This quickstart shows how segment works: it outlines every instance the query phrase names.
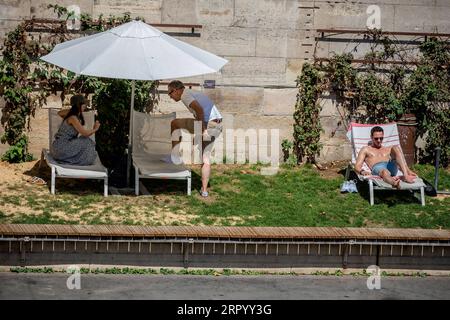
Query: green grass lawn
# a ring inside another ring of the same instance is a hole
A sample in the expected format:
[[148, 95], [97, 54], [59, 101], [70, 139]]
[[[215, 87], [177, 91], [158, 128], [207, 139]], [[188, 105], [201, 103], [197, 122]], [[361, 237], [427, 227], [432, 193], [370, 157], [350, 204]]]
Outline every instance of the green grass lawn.
[[[98, 182], [71, 180], [57, 188], [57, 196], [51, 196], [46, 187], [23, 184], [11, 184], [0, 196], [0, 223], [48, 223], [180, 225], [269, 226], [301, 226], [368, 227], [435, 228], [450, 228], [450, 197], [426, 197], [427, 206], [422, 207], [419, 201], [408, 191], [375, 191], [375, 206], [370, 207], [368, 201], [368, 188], [361, 185], [357, 194], [341, 194], [339, 189], [344, 177], [334, 170], [334, 174], [325, 175], [314, 168], [307, 166], [296, 168], [282, 168], [276, 176], [263, 176], [259, 174], [260, 166], [253, 165], [231, 166], [220, 165], [213, 167], [210, 197], [204, 200], [197, 193], [200, 186], [199, 167], [194, 168], [193, 195], [189, 197], [185, 193], [185, 183], [179, 181], [147, 180], [145, 184], [153, 196], [111, 196], [107, 198], [102, 197], [102, 184]], [[419, 165], [413, 169], [432, 183], [434, 175], [434, 167]], [[441, 169], [439, 190], [450, 189], [450, 172]]]
[[[343, 177], [327, 178], [321, 178], [317, 170], [307, 166], [297, 169], [284, 170], [277, 175], [269, 177], [252, 174], [242, 174], [240, 169], [227, 171], [213, 179], [214, 190], [217, 195], [215, 200], [210, 203], [206, 203], [194, 197], [190, 203], [198, 215], [196, 222], [206, 224], [216, 224], [217, 217], [222, 217], [223, 226], [230, 222], [230, 217], [242, 217], [240, 225], [253, 226], [289, 226], [386, 227], [450, 228], [450, 198], [440, 199], [427, 197], [427, 207], [421, 207], [420, 203], [408, 191], [398, 192], [376, 192], [376, 206], [370, 207], [368, 203], [368, 192], [362, 184], [358, 194], [343, 194], [339, 192]], [[430, 181], [434, 174], [432, 167], [419, 166], [414, 169]], [[450, 186], [450, 175], [441, 171], [441, 185]]]

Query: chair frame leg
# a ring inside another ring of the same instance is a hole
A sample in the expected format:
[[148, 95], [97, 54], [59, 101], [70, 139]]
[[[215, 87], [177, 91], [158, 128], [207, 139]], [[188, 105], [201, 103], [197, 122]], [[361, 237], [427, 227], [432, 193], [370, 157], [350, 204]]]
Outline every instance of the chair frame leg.
[[140, 191], [139, 188], [139, 169], [135, 166], [134, 165], [135, 171], [135, 195], [138, 196], [139, 196]]
[[54, 167], [52, 165], [51, 170], [51, 194], [54, 195], [55, 195], [55, 190], [56, 178], [56, 174], [55, 170], [56, 171]]
[[374, 190], [373, 181], [371, 180], [369, 180], [369, 189], [370, 201], [370, 205], [373, 206], [374, 204]]
[[420, 188], [421, 200], [421, 205], [424, 206], [425, 206], [425, 196], [424, 187], [422, 187]]
[[191, 193], [191, 177], [187, 177], [187, 195], [189, 195], [190, 197]]
[[44, 152], [43, 150], [41, 153], [41, 158], [39, 162], [38, 172], [39, 171], [40, 173], [42, 166], [43, 162], [45, 161]]
[[350, 176], [350, 172], [352, 168], [351, 165], [352, 164], [348, 164], [347, 168], [346, 169], [344, 181], [348, 181]]
[[104, 197], [108, 197], [108, 177], [105, 177], [104, 180]]

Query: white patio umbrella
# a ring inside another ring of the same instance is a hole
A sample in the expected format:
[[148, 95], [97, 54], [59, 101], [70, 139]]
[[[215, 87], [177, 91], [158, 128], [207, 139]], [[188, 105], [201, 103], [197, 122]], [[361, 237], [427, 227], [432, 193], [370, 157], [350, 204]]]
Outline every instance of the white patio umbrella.
[[141, 21], [132, 21], [103, 32], [69, 41], [56, 45], [52, 52], [40, 59], [82, 75], [135, 80], [153, 80], [172, 79], [216, 72], [229, 61], [171, 37]]
[[[228, 61], [211, 53], [183, 42], [171, 37], [141, 21], [132, 21], [100, 33], [72, 40], [56, 45], [52, 52], [40, 58], [40, 59], [71, 71], [77, 74], [91, 76], [135, 80], [154, 80], [173, 79], [212, 73], [221, 69]], [[131, 111], [134, 107], [134, 100], [135, 88], [133, 80], [132, 84]], [[130, 120], [129, 151], [131, 146], [132, 122], [132, 116]]]

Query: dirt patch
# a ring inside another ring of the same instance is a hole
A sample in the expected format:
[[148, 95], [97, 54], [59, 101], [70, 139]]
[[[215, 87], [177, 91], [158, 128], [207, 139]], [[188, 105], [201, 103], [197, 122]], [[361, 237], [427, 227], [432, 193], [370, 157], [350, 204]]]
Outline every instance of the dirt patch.
[[[260, 174], [259, 166], [257, 165], [245, 164], [216, 164], [212, 165], [212, 175], [216, 174], [221, 175], [225, 175], [231, 172], [233, 172], [237, 171], [241, 174]], [[200, 166], [197, 167], [192, 165], [193, 169], [198, 169], [198, 172], [200, 172]]]
[[43, 194], [46, 190], [46, 186], [34, 185], [26, 181], [31, 179], [32, 175], [30, 173], [39, 161], [16, 164], [11, 164], [6, 162], [0, 161], [0, 175], [2, 183], [0, 183], [0, 210], [6, 214], [13, 216], [18, 213], [22, 214], [31, 215], [36, 214], [36, 210], [26, 205], [26, 198], [31, 194]]
[[381, 228], [386, 227], [386, 224], [380, 223], [375, 222], [368, 219], [364, 219], [363, 223], [363, 227], [368, 228]]
[[197, 217], [194, 215], [188, 214], [183, 210], [178, 210], [177, 212], [173, 212], [169, 210], [163, 210], [157, 214], [157, 220], [162, 222], [163, 225], [171, 225], [175, 224], [184, 225], [191, 225], [190, 221]]
[[347, 167], [349, 162], [347, 161], [335, 161], [335, 162], [316, 164], [315, 167], [319, 173], [322, 178], [329, 179], [334, 179], [343, 178], [345, 174], [345, 171]]
[[24, 163], [16, 164], [11, 164], [7, 162], [0, 161], [0, 175], [3, 183], [0, 186], [0, 188], [4, 187], [6, 182], [6, 184], [12, 184], [20, 182], [26, 182], [27, 179], [29, 179], [31, 174], [34, 173], [33, 169], [39, 161], [33, 161]]
[[[18, 164], [11, 164], [0, 161], [0, 174], [2, 182], [0, 186], [0, 213], [3, 223], [10, 223], [16, 221], [34, 221], [38, 219], [44, 223], [62, 222], [84, 224], [94, 224], [98, 223], [117, 224], [166, 225], [189, 225], [197, 216], [187, 213], [183, 208], [183, 203], [187, 199], [164, 195], [145, 197], [125, 196], [103, 198], [101, 191], [101, 186], [74, 179], [57, 179], [57, 194], [54, 196], [50, 194], [48, 184], [49, 178], [49, 170], [46, 165], [39, 171], [39, 160]], [[28, 182], [35, 176], [40, 177], [46, 181], [47, 185], [39, 185]]]
[[209, 192], [208, 197], [204, 197], [199, 194], [195, 195], [199, 200], [207, 204], [212, 204], [216, 201], [217, 197], [216, 196], [213, 192]]
[[233, 179], [228, 183], [220, 185], [220, 189], [223, 191], [227, 192], [240, 193], [241, 191], [241, 180], [237, 179]]
[[434, 198], [441, 201], [445, 199], [450, 198], [450, 194], [446, 195], [448, 194], [439, 194]]
[[219, 217], [215, 217], [211, 220], [214, 220], [214, 224], [221, 225], [228, 225], [232, 226], [241, 225], [248, 222], [249, 221], [254, 221], [258, 219], [259, 217], [255, 215], [251, 216], [244, 216], [246, 217], [239, 216]]

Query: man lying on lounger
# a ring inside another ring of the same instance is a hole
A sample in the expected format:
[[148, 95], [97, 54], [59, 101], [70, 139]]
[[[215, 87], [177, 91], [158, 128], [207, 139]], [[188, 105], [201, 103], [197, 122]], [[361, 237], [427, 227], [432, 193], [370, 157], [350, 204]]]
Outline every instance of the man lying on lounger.
[[[384, 136], [383, 128], [376, 126], [371, 129], [371, 134], [372, 144], [361, 149], [356, 160], [355, 171], [362, 175], [378, 175], [386, 182], [398, 189], [400, 188], [400, 178], [396, 176], [398, 171], [398, 165], [404, 174], [403, 180], [408, 183], [414, 183], [415, 178], [417, 175], [408, 168], [406, 161], [401, 150], [398, 146], [388, 147], [383, 147], [382, 143]], [[361, 169], [365, 161], [371, 169], [371, 172], [363, 170]]]

